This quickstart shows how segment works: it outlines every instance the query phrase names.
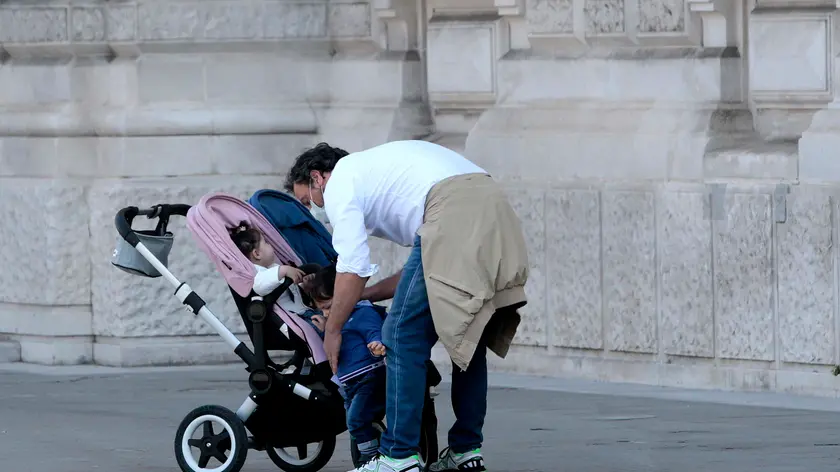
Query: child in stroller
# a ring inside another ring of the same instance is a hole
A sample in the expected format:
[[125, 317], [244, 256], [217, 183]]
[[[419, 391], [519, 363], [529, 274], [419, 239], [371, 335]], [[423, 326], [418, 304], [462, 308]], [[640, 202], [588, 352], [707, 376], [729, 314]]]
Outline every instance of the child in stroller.
[[237, 227], [231, 230], [231, 238], [239, 249], [254, 265], [256, 272], [253, 285], [253, 291], [260, 296], [268, 295], [279, 287], [288, 278], [292, 283], [288, 285], [288, 289], [280, 295], [277, 301], [281, 308], [304, 319], [313, 327], [312, 318], [317, 312], [304, 303], [304, 297], [299, 286], [307, 273], [303, 269], [313, 272], [321, 267], [316, 264], [305, 264], [301, 269], [288, 265], [281, 265], [276, 262], [276, 256], [274, 250], [259, 230], [249, 225], [246, 221], [242, 221]]
[[[337, 435], [347, 430], [344, 404], [316, 330], [299, 317], [286, 311], [277, 301], [293, 282], [289, 278], [268, 295], [259, 295], [253, 290], [257, 269], [231, 240], [230, 231], [244, 221], [261, 232], [282, 265], [302, 267], [305, 262], [260, 211], [235, 197], [224, 194], [205, 195], [195, 206], [161, 204], [148, 209], [125, 207], [116, 214], [115, 223], [119, 236], [112, 264], [134, 275], [165, 278], [175, 289], [175, 297], [191, 312], [209, 323], [247, 367], [250, 393], [236, 412], [219, 405], [205, 405], [194, 409], [181, 422], [174, 440], [176, 461], [183, 472], [238, 472], [243, 467], [249, 449], [265, 451], [279, 468], [288, 472], [316, 472], [325, 466], [333, 454]], [[228, 284], [253, 346], [253, 351], [218, 319], [199, 295], [169, 271], [167, 263], [174, 236], [166, 228], [171, 215], [186, 216], [188, 227], [199, 247], [213, 262]], [[433, 400], [427, 391], [421, 454], [427, 462], [437, 455], [436, 421]], [[160, 220], [155, 231], [134, 231], [131, 224], [138, 215]], [[268, 350], [292, 352], [292, 357], [280, 365], [271, 360]], [[440, 383], [440, 376], [429, 362], [428, 376], [430, 389]], [[297, 457], [288, 452], [288, 448], [297, 449]], [[359, 452], [354, 445], [350, 451], [357, 457]], [[274, 205], [275, 214], [283, 213]]]

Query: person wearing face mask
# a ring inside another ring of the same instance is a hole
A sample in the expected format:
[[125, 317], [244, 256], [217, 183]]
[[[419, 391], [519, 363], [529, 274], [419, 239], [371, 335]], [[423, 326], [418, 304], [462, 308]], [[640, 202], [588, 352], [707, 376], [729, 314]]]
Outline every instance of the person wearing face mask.
[[[528, 256], [521, 225], [502, 188], [486, 171], [454, 151], [430, 142], [409, 140], [391, 142], [352, 154], [323, 142], [299, 155], [286, 177], [286, 186], [302, 203], [324, 209], [333, 229], [331, 242], [338, 255], [334, 291], [324, 337], [324, 349], [335, 373], [341, 342], [341, 330], [359, 300], [376, 302], [393, 298], [391, 310], [382, 327], [382, 341], [386, 349], [386, 432], [382, 435], [378, 454], [356, 472], [419, 472], [425, 468], [419, 457], [420, 429], [425, 391], [425, 364], [436, 341], [441, 340], [453, 362], [452, 402], [456, 420], [449, 432], [447, 447], [429, 471], [486, 471], [481, 449], [487, 405], [487, 348], [505, 358], [520, 321], [517, 309], [528, 303], [523, 289], [528, 277]], [[371, 262], [368, 235], [383, 238], [412, 249], [402, 271], [366, 288], [367, 280], [380, 269]]]

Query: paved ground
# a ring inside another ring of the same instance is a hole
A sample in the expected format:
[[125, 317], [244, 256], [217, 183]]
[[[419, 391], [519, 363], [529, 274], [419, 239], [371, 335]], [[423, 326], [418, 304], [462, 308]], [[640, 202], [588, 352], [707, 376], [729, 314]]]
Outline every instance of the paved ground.
[[[490, 395], [491, 410], [486, 428], [485, 454], [492, 471], [593, 472], [746, 472], [751, 471], [834, 472], [840, 469], [840, 408], [834, 400], [765, 395], [686, 391], [494, 375], [492, 384], [508, 386], [493, 388]], [[235, 409], [246, 395], [245, 371], [240, 368], [111, 370], [95, 368], [36, 368], [20, 365], [0, 366], [0, 470], [12, 472], [88, 472], [97, 470], [120, 472], [177, 471], [171, 444], [180, 419], [195, 406], [216, 402]], [[346, 436], [341, 437], [336, 454], [324, 472], [350, 470]], [[244, 471], [260, 472], [277, 470], [264, 454], [251, 450]], [[442, 438], [452, 418], [445, 387], [438, 402]], [[509, 386], [541, 389], [529, 390]]]

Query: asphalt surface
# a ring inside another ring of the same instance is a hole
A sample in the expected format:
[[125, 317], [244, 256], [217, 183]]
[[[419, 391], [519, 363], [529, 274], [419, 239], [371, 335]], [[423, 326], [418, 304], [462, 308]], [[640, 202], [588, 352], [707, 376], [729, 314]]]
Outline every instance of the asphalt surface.
[[[840, 408], [830, 399], [802, 399], [778, 395], [680, 391], [630, 386], [496, 376], [491, 378], [490, 409], [485, 430], [484, 454], [490, 471], [593, 472], [727, 472], [768, 471], [777, 472], [835, 472], [840, 469]], [[32, 368], [21, 365], [0, 366], [0, 471], [17, 472], [161, 472], [178, 471], [173, 452], [173, 439], [180, 420], [192, 409], [203, 404], [220, 404], [235, 410], [247, 395], [246, 373], [241, 367], [221, 366], [216, 368], [116, 370], [92, 368]], [[446, 430], [453, 420], [448, 398], [448, 386], [444, 384], [437, 402], [441, 442], [445, 445]], [[337, 449], [325, 472], [351, 470], [346, 433], [340, 437]], [[263, 452], [250, 451], [243, 471], [263, 472], [278, 470]]]

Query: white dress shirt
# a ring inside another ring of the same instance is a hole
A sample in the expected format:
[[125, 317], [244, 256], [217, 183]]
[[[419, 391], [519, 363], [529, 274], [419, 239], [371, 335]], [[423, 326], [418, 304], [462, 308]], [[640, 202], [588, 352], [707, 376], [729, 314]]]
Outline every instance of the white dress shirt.
[[423, 221], [427, 193], [437, 183], [452, 176], [487, 172], [459, 154], [442, 146], [424, 141], [394, 141], [343, 157], [336, 165], [329, 178], [324, 193], [325, 209], [333, 230], [332, 243], [338, 255], [337, 272], [357, 274], [361, 277], [370, 277], [378, 271], [378, 265], [371, 264], [368, 235], [386, 239], [406, 247], [413, 245], [415, 236]]

